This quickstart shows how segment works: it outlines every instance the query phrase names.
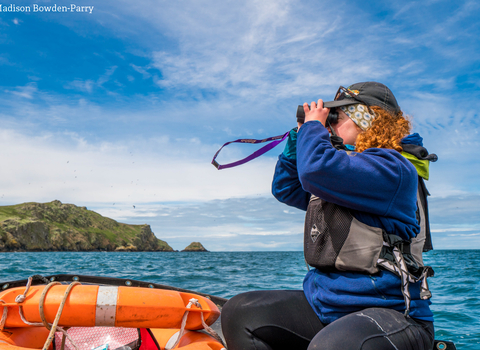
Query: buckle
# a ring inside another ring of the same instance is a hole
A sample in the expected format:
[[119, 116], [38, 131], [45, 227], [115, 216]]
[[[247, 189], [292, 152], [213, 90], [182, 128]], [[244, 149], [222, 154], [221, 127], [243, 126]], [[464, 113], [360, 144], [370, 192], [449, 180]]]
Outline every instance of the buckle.
[[426, 291], [424, 291], [420, 292], [420, 297], [423, 301], [424, 300], [430, 299], [432, 295], [430, 291], [428, 290]]

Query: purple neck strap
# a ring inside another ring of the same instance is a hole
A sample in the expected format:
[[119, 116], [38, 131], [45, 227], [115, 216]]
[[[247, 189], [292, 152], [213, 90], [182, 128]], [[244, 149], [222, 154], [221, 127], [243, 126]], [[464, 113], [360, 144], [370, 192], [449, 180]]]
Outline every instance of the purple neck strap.
[[[287, 138], [290, 132], [286, 132], [285, 134], [267, 138], [267, 139], [258, 140], [256, 139], [239, 139], [225, 143], [215, 154], [211, 163], [219, 170], [233, 167], [241, 165], [250, 161], [262, 155], [276, 146]], [[242, 159], [235, 162], [230, 163], [223, 165], [220, 164], [215, 160], [222, 149], [226, 146], [232, 143], [248, 143], [255, 144], [269, 142], [274, 141], [264, 146], [250, 155]]]

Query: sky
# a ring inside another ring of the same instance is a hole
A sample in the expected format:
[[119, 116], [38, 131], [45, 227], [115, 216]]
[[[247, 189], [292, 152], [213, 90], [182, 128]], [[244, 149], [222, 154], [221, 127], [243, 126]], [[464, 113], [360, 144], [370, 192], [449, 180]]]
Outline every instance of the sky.
[[[362, 81], [381, 81], [393, 91], [403, 111], [411, 117], [415, 132], [420, 133], [429, 152], [438, 154], [439, 161], [430, 165], [429, 202], [434, 248], [439, 249], [480, 249], [480, 162], [477, 154], [480, 144], [480, 20], [479, 1], [426, 1], [284, 0], [177, 0], [113, 0], [72, 2], [39, 0], [0, 3], [0, 163], [0, 205], [59, 200], [87, 208], [126, 224], [150, 224], [155, 235], [179, 250], [198, 240], [210, 251], [302, 250], [303, 212], [280, 203], [271, 195], [271, 183], [276, 161], [284, 147], [283, 143], [259, 158], [240, 167], [218, 171], [210, 163], [215, 152], [226, 142], [240, 138], [262, 139], [284, 133], [296, 125], [295, 114], [297, 105], [319, 99], [332, 100], [338, 87]], [[252, 145], [230, 145], [218, 157], [220, 164], [239, 159], [258, 149]]]

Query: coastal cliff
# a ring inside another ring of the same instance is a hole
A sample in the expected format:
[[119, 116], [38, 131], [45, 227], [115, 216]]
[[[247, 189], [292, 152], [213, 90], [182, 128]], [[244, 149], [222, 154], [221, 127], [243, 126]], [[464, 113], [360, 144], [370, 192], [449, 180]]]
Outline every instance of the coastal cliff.
[[0, 207], [0, 252], [17, 251], [174, 251], [166, 242], [156, 238], [149, 225], [132, 225], [120, 223], [89, 210], [85, 207], [78, 207], [72, 204], [64, 204], [56, 200], [49, 203], [25, 203], [17, 205]]

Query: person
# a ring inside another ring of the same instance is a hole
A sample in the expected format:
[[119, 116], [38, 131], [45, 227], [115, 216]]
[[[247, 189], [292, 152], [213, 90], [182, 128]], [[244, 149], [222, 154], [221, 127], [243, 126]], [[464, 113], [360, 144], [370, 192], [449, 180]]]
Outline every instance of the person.
[[[423, 148], [422, 139], [418, 134], [410, 135], [411, 123], [403, 114], [392, 92], [385, 85], [375, 82], [363, 82], [340, 88], [333, 102], [304, 104], [305, 120], [290, 132], [284, 152], [279, 156], [272, 185], [272, 193], [280, 202], [307, 211], [305, 222], [304, 251], [306, 262], [312, 267], [304, 277], [303, 290], [252, 291], [235, 296], [226, 303], [222, 311], [222, 330], [229, 350], [264, 349], [326, 349], [425, 350], [433, 348], [434, 338], [433, 314], [430, 309], [429, 291], [426, 279], [431, 270], [423, 265], [421, 253], [429, 244], [428, 213], [425, 200], [426, 192], [422, 178], [428, 179], [428, 162], [437, 159]], [[338, 114], [337, 120], [328, 116], [334, 111]], [[334, 147], [329, 134], [337, 138]]]

